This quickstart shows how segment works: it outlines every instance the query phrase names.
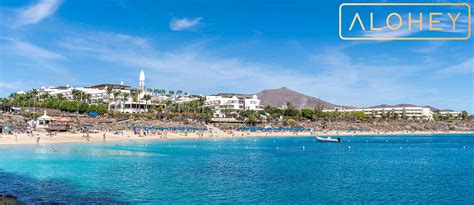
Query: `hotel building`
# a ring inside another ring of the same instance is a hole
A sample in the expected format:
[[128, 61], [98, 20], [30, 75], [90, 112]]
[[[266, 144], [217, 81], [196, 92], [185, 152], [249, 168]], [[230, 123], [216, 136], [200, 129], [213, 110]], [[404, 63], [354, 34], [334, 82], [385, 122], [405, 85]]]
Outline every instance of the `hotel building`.
[[239, 111], [248, 110], [253, 110], [257, 111], [263, 109], [260, 104], [260, 101], [256, 95], [244, 95], [229, 93], [223, 93], [215, 95], [206, 96], [205, 107], [207, 107], [214, 111], [214, 117], [219, 118], [229, 117], [225, 115], [235, 113], [236, 115]]
[[431, 120], [433, 119], [433, 113], [430, 108], [420, 107], [399, 107], [377, 108], [367, 108], [349, 109], [338, 107], [340, 108], [322, 110], [324, 111], [323, 112], [364, 112], [366, 115], [371, 116], [379, 117], [386, 116], [393, 116], [395, 115], [401, 118], [402, 117], [404, 116], [408, 118], [428, 119]]
[[461, 113], [462, 112], [458, 112], [451, 110], [440, 110], [439, 113], [441, 116], [447, 116], [458, 117]]
[[[145, 90], [145, 74], [142, 69], [139, 76], [139, 88], [133, 88], [126, 85], [122, 82], [119, 84], [102, 84], [85, 87], [73, 87], [68, 85], [64, 86], [59, 86], [43, 87], [37, 90], [39, 95], [46, 93], [53, 96], [61, 95], [65, 99], [70, 100], [74, 100], [73, 90], [79, 90], [88, 95], [88, 102], [93, 104], [102, 103], [108, 104], [109, 108], [117, 112], [128, 113], [139, 113], [148, 112], [148, 109], [155, 107], [164, 106], [160, 104], [155, 103], [151, 100], [145, 100], [143, 99], [145, 95], [152, 95]], [[115, 91], [120, 91], [120, 96], [116, 96], [112, 93], [108, 95], [107, 90], [110, 86]], [[131, 94], [134, 92], [138, 93], [136, 101], [133, 101]], [[125, 99], [123, 97], [124, 93], [129, 96]], [[85, 95], [83, 101], [84, 101], [86, 97]]]

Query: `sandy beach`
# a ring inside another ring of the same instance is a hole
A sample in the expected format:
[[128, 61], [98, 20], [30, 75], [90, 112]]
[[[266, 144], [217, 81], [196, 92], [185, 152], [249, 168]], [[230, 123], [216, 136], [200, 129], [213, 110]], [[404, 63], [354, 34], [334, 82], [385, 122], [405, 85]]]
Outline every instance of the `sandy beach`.
[[170, 132], [158, 134], [140, 135], [134, 135], [132, 131], [119, 134], [108, 132], [90, 133], [88, 138], [86, 133], [60, 133], [51, 136], [46, 133], [22, 134], [16, 134], [8, 135], [0, 134], [0, 146], [5, 145], [16, 145], [39, 144], [70, 143], [104, 142], [110, 142], [145, 141], [149, 140], [154, 141], [175, 140], [196, 139], [234, 138], [277, 137], [296, 137], [319, 136], [353, 136], [376, 135], [416, 135], [439, 134], [468, 134], [473, 132], [452, 131], [448, 132], [430, 132], [426, 131], [410, 132], [403, 132], [399, 131], [395, 132], [386, 132], [382, 133], [376, 132], [363, 132], [341, 131], [313, 132], [243, 132], [239, 131], [227, 132], [220, 130], [213, 131], [208, 131], [200, 133], [190, 132], [191, 133], [177, 132]]

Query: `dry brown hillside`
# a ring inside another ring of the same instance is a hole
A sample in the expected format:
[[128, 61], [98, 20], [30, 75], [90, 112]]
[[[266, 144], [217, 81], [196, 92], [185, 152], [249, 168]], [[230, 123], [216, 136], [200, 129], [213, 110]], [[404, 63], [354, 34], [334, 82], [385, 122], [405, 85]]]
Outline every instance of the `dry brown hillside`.
[[330, 109], [341, 106], [336, 105], [317, 98], [306, 95], [292, 90], [284, 87], [277, 89], [272, 89], [264, 90], [260, 92], [256, 93], [256, 94], [261, 101], [263, 105], [269, 105], [273, 106], [280, 107], [284, 106], [288, 102], [300, 109], [303, 108], [313, 108], [318, 105], [322, 105], [324, 109]]

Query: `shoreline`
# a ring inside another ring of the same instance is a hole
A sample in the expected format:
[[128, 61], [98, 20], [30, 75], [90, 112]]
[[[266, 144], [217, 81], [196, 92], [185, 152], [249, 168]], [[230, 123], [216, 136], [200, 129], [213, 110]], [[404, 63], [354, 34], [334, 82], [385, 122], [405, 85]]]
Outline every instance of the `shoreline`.
[[[182, 133], [174, 132], [158, 135], [154, 135], [142, 136], [134, 135], [130, 132], [119, 134], [115, 134], [110, 132], [89, 133], [89, 138], [88, 140], [84, 133], [58, 133], [58, 135], [49, 136], [47, 133], [36, 133], [32, 136], [27, 134], [20, 134], [6, 135], [0, 134], [0, 148], [5, 146], [14, 145], [34, 145], [59, 144], [84, 143], [105, 142], [103, 143], [130, 142], [154, 141], [185, 140], [199, 140], [216, 139], [239, 138], [254, 138], [277, 137], [300, 137], [329, 136], [333, 137], [340, 136], [346, 137], [369, 136], [382, 136], [405, 135], [433, 135], [462, 134], [474, 134], [474, 132], [462, 131], [438, 132], [419, 131], [417, 132], [405, 132], [401, 131], [380, 133], [376, 132], [361, 132], [339, 131], [317, 132], [273, 132], [269, 133], [263, 132], [246, 132], [236, 131], [231, 133], [219, 130], [218, 131], [206, 132], [201, 136], [199, 133]], [[106, 135], [106, 140], [102, 139], [104, 134]], [[38, 136], [40, 139], [38, 144], [37, 140]]]

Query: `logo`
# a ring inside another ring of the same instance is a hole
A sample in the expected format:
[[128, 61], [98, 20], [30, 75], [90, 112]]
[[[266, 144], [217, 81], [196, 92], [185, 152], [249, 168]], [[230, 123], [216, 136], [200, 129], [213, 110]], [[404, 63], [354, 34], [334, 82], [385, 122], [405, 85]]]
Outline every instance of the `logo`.
[[342, 3], [339, 8], [339, 35], [342, 40], [468, 40], [471, 35], [471, 6], [467, 3]]

